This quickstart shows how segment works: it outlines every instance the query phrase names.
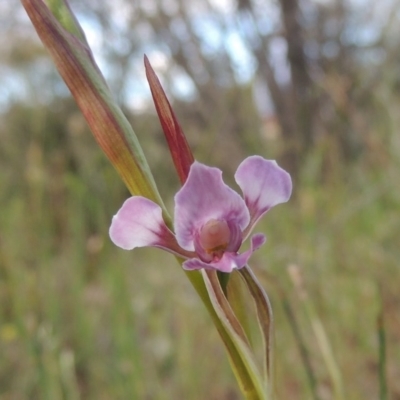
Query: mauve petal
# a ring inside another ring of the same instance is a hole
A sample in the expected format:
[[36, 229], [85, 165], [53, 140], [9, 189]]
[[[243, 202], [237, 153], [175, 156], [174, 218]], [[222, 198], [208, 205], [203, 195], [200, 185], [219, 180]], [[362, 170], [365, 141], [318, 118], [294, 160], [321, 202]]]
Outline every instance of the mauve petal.
[[249, 259], [255, 250], [256, 251], [258, 249], [265, 243], [266, 239], [265, 235], [261, 233], [260, 233], [253, 235], [251, 238], [251, 245], [250, 249], [244, 252], [245, 253], [238, 254], [234, 256], [234, 260], [237, 269], [240, 269], [246, 265]]
[[254, 234], [251, 238], [251, 248], [252, 252], [256, 251], [257, 250], [266, 243], [266, 236], [262, 233], [256, 233], [258, 234]]
[[292, 189], [292, 183], [290, 175], [286, 171], [279, 167], [275, 160], [267, 160], [259, 156], [250, 156], [243, 161], [239, 166], [235, 175], [236, 181], [242, 190], [246, 204], [249, 209], [251, 219], [250, 226], [246, 231], [247, 234], [262, 215], [275, 205], [286, 202], [290, 197]]
[[177, 240], [180, 246], [189, 251], [194, 251], [194, 236], [196, 232], [203, 225], [211, 219], [223, 220], [228, 221], [232, 220], [236, 222], [242, 230], [247, 226], [250, 220], [249, 212], [241, 196], [225, 184], [222, 179], [222, 171], [217, 168], [211, 168], [195, 161], [191, 166], [188, 178], [184, 185], [175, 196], [175, 222], [174, 226]]
[[253, 252], [259, 248], [265, 243], [266, 239], [264, 234], [259, 233], [252, 236], [251, 241], [251, 248], [245, 252], [241, 254], [237, 254], [229, 252], [225, 252], [222, 257], [218, 262], [213, 262], [207, 263], [195, 258], [187, 260], [183, 263], [183, 268], [187, 270], [210, 269], [218, 270], [222, 272], [229, 273], [236, 269], [240, 269], [246, 265]]
[[195, 232], [193, 239], [194, 250], [197, 255], [202, 261], [209, 262], [211, 261], [213, 257], [212, 254], [207, 253], [207, 252], [202, 246], [200, 240], [200, 236], [199, 232]]
[[231, 237], [228, 245], [226, 249], [227, 252], [234, 252], [236, 253], [239, 249], [242, 243], [243, 238], [242, 237], [242, 231], [239, 226], [235, 221], [228, 221], [228, 225], [230, 230]]
[[182, 265], [183, 269], [188, 270], [211, 269], [214, 269], [210, 267], [211, 264], [205, 262], [197, 258], [191, 258], [193, 259], [186, 260]]
[[160, 206], [148, 199], [140, 196], [135, 196], [126, 200], [117, 214], [113, 217], [109, 232], [111, 240], [118, 246], [126, 250], [131, 250], [137, 247], [153, 246], [162, 248], [169, 251], [186, 257], [192, 256], [179, 247], [173, 234], [165, 224], [162, 215], [162, 210]]
[[225, 253], [222, 258], [218, 262], [212, 263], [207, 263], [195, 258], [193, 259], [186, 260], [182, 265], [185, 270], [196, 270], [203, 269], [218, 270], [222, 272], [229, 273], [236, 267], [236, 265], [231, 256], [234, 254], [230, 253]]

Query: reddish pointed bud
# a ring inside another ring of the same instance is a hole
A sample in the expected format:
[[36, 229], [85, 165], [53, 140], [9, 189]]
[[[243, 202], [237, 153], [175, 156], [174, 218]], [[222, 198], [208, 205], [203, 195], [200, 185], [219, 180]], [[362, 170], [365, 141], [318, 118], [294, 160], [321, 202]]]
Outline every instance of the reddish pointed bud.
[[181, 182], [184, 183], [188, 176], [191, 164], [194, 162], [194, 158], [185, 136], [170, 104], [162, 87], [159, 80], [150, 64], [150, 63], [146, 55], [144, 61], [146, 71], [146, 75], [158, 115], [173, 159], [174, 164], [179, 176]]

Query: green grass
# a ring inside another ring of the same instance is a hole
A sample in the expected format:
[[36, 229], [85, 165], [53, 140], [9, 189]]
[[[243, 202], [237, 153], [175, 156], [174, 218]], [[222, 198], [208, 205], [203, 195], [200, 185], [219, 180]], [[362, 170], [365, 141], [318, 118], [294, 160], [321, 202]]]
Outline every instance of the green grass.
[[[36, 142], [22, 151], [20, 170], [3, 168], [1, 175], [0, 258], [0, 400], [117, 399], [189, 399], [241, 399], [222, 345], [209, 317], [173, 257], [158, 250], [142, 249], [126, 253], [111, 244], [107, 233], [110, 219], [127, 195], [116, 175], [96, 152], [73, 173], [62, 154], [46, 154]], [[379, 399], [379, 347], [377, 321], [382, 303], [387, 352], [386, 359], [389, 399], [400, 396], [399, 376], [400, 372], [400, 291], [400, 187], [398, 158], [393, 157], [384, 165], [372, 168], [361, 163], [345, 171], [335, 170], [323, 184], [318, 179], [318, 166], [311, 157], [292, 201], [271, 211], [258, 228], [268, 234], [268, 244], [253, 257], [252, 266], [270, 295], [275, 313], [276, 348], [276, 387], [280, 399], [311, 399], [309, 380], [277, 286], [283, 288], [304, 342], [316, 381], [316, 396], [320, 399], [337, 399], [330, 373], [313, 328], [315, 321], [321, 324], [328, 338], [333, 363], [341, 377], [345, 400]], [[299, 266], [312, 313], [301, 300], [287, 273], [290, 265]]]

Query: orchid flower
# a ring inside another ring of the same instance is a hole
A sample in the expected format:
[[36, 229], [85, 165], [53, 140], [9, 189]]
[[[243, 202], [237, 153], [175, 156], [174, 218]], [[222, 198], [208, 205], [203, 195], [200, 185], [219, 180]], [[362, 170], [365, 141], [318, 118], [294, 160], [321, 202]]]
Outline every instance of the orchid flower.
[[248, 237], [257, 221], [273, 206], [287, 201], [291, 195], [292, 185], [290, 175], [277, 165], [276, 161], [266, 160], [259, 156], [250, 156], [239, 165], [234, 178], [243, 192], [243, 198], [236, 192], [225, 184], [222, 179], [222, 171], [217, 168], [209, 167], [196, 161], [191, 165], [188, 177], [181, 189], [175, 194], [174, 233], [165, 225], [160, 206], [148, 199], [140, 196], [134, 196], [128, 199], [113, 218], [110, 230], [111, 240], [118, 246], [127, 250], [148, 246], [158, 247], [185, 258], [183, 268], [187, 270], [212, 269], [228, 273], [235, 269], [239, 269], [246, 265], [252, 253], [263, 245], [266, 239], [264, 234], [254, 234], [251, 238], [250, 249], [240, 254], [238, 252], [244, 240]]
[[[272, 311], [268, 297], [252, 272], [246, 264], [252, 253], [265, 242], [264, 234], [255, 234], [251, 239], [250, 249], [239, 254], [242, 243], [250, 234], [257, 221], [272, 207], [289, 199], [292, 187], [290, 176], [273, 161], [266, 160], [258, 156], [249, 157], [241, 163], [234, 177], [243, 193], [243, 198], [223, 183], [221, 171], [196, 162], [177, 119], [157, 77], [146, 57], [145, 62], [146, 73], [156, 108], [182, 187], [175, 196], [175, 209], [174, 234], [170, 229], [173, 225], [157, 189], [155, 182], [136, 136], [112, 95], [95, 61], [85, 37], [84, 33], [66, 0], [21, 0], [35, 28], [86, 119], [97, 141], [118, 172], [133, 196], [127, 200], [112, 221], [110, 235], [115, 244], [125, 249], [147, 246], [159, 247], [184, 258], [183, 267], [187, 270], [198, 270], [186, 274], [208, 311], [220, 335], [229, 355], [229, 359], [240, 388], [246, 399], [257, 400], [271, 399], [273, 390], [271, 383], [273, 326]], [[263, 341], [263, 373], [257, 365], [258, 355], [253, 354], [246, 328], [247, 320], [244, 316], [245, 298], [241, 290], [235, 290], [235, 275], [229, 280], [230, 290], [225, 292], [221, 276], [217, 272], [229, 272], [241, 268], [240, 273], [249, 295], [254, 301]]]

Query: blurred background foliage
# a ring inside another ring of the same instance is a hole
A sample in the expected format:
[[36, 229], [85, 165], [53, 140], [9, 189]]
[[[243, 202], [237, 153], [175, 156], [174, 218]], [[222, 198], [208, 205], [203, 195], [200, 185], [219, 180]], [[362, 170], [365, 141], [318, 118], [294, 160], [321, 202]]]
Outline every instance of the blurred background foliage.
[[[238, 163], [252, 153], [276, 159], [294, 176], [295, 192], [291, 202], [272, 211], [259, 228], [268, 233], [268, 244], [253, 257], [252, 266], [271, 296], [276, 318], [276, 388], [280, 399], [338, 399], [314, 325], [323, 324], [346, 399], [400, 399], [400, 158], [399, 1], [393, 0], [374, 2], [367, 0], [223, 0], [150, 0], [102, 2], [89, 0], [71, 1], [111, 87], [141, 141], [163, 196], [170, 205], [178, 184], [144, 78], [143, 53], [147, 53], [163, 83], [198, 161], [222, 168], [230, 184]], [[217, 333], [173, 257], [146, 248], [127, 253], [111, 245], [107, 234], [110, 220], [128, 194], [111, 166], [97, 147], [81, 115], [56, 72], [17, 0], [0, 3], [0, 303], [0, 400], [41, 399], [240, 399], [239, 393]], [[379, 366], [378, 316], [383, 317], [387, 361]], [[307, 366], [315, 377], [315, 395], [311, 394]], [[300, 342], [308, 349], [309, 367], [299, 351]], [[378, 375], [385, 371], [389, 397]]]

